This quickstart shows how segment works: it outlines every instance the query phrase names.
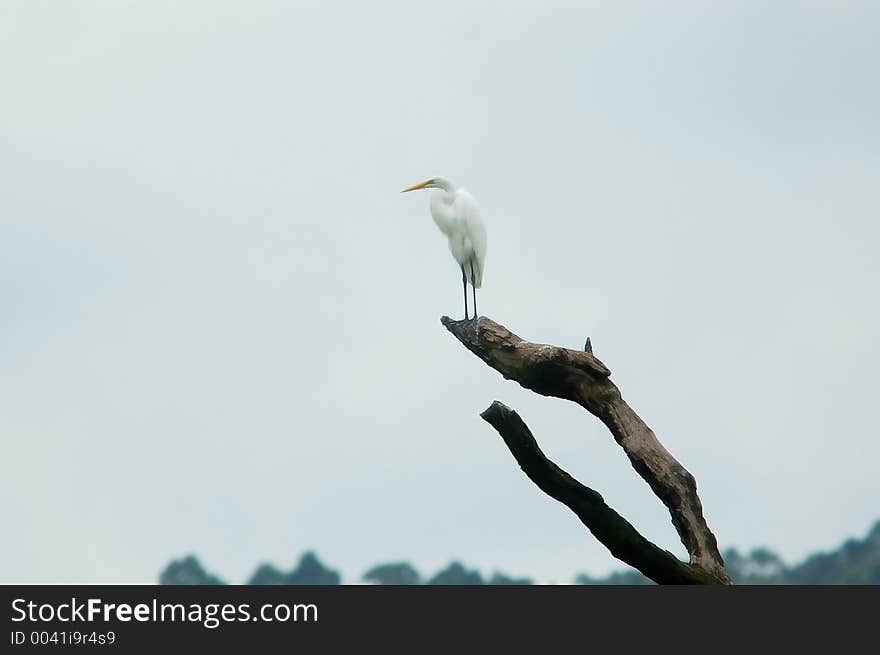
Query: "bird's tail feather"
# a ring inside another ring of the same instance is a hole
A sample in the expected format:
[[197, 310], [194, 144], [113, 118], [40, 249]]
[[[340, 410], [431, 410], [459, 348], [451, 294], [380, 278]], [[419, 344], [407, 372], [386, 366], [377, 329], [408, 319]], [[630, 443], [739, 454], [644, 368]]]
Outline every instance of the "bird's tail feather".
[[471, 281], [474, 288], [479, 289], [482, 285], [482, 279], [483, 273], [482, 268], [479, 263], [476, 257], [470, 259], [470, 263], [473, 272]]

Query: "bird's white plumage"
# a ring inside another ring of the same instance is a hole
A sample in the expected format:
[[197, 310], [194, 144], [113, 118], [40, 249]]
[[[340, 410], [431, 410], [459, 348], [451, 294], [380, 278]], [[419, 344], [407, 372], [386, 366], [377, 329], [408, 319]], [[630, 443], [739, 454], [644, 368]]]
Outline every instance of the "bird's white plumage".
[[475, 288], [481, 288], [484, 269], [487, 243], [486, 230], [476, 202], [471, 194], [462, 188], [458, 188], [444, 178], [433, 178], [431, 186], [437, 189], [432, 195], [430, 205], [432, 217], [439, 229], [447, 237], [451, 253]]
[[450, 251], [461, 269], [465, 320], [469, 320], [467, 287], [470, 282], [473, 292], [473, 320], [477, 319], [477, 304], [476, 289], [481, 288], [485, 264], [487, 240], [486, 232], [480, 212], [475, 200], [466, 190], [457, 187], [446, 178], [436, 177], [402, 190], [407, 192], [423, 189], [436, 189], [430, 200], [430, 209], [434, 222], [447, 238]]

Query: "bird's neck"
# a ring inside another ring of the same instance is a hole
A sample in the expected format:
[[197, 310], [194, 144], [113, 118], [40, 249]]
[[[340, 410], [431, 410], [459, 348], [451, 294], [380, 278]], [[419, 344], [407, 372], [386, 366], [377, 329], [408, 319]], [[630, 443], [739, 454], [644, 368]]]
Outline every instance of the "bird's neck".
[[452, 194], [454, 193], [456, 188], [454, 184], [448, 180], [444, 178], [435, 178], [434, 182], [435, 188], [439, 189], [447, 193]]

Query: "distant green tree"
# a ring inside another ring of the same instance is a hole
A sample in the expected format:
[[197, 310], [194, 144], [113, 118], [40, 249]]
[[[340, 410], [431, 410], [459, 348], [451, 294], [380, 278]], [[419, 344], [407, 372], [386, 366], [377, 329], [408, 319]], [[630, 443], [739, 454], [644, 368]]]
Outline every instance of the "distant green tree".
[[267, 563], [263, 563], [255, 570], [247, 584], [252, 585], [282, 585], [287, 584], [285, 574], [271, 564]]
[[851, 539], [845, 542], [839, 549], [826, 553], [815, 554], [807, 558], [802, 564], [786, 569], [783, 581], [788, 584], [855, 584], [859, 585], [880, 584], [880, 520], [872, 528], [863, 540]]
[[341, 575], [336, 571], [328, 568], [321, 564], [314, 552], [309, 551], [303, 554], [296, 569], [290, 572], [287, 577], [287, 584], [296, 585], [339, 585], [341, 581]]
[[166, 585], [225, 585], [225, 581], [205, 571], [198, 560], [194, 555], [188, 555], [182, 559], [170, 562], [159, 576], [159, 584]]
[[574, 580], [575, 584], [586, 585], [653, 585], [655, 583], [644, 576], [639, 572], [635, 570], [613, 572], [607, 578], [595, 578], [583, 573], [576, 576]]
[[478, 571], [466, 569], [460, 562], [452, 562], [449, 566], [435, 574], [432, 578], [428, 580], [427, 584], [432, 585], [484, 585], [482, 577]]
[[313, 552], [309, 551], [302, 555], [296, 568], [287, 573], [282, 572], [272, 565], [265, 563], [258, 567], [247, 584], [254, 585], [339, 585], [341, 580], [340, 573], [324, 566]]
[[501, 572], [496, 571], [492, 576], [487, 583], [489, 585], [532, 585], [534, 584], [532, 579], [527, 577], [519, 578], [512, 578]]
[[378, 565], [372, 568], [364, 574], [363, 579], [364, 581], [382, 585], [417, 585], [421, 584], [421, 577], [416, 569], [406, 562], [397, 562]]

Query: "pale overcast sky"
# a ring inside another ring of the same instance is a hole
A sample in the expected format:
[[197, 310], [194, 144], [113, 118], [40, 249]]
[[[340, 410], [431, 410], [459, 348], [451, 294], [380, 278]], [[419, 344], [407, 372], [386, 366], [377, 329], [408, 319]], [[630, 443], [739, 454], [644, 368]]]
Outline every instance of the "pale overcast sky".
[[455, 558], [478, 568], [566, 583], [583, 570], [596, 576], [621, 567], [565, 507], [544, 496], [523, 476], [497, 434], [477, 416], [495, 398], [518, 410], [549, 454], [660, 545], [684, 554], [667, 514], [600, 423], [575, 405], [529, 393], [482, 364], [440, 327], [440, 315], [462, 315], [458, 270], [428, 213], [428, 193], [400, 195], [402, 187], [441, 174], [469, 188], [482, 206], [490, 241], [480, 310], [528, 339], [580, 348], [588, 335], [629, 402], [697, 479], [708, 520], [722, 548], [768, 546], [792, 561], [865, 532], [880, 515], [880, 440], [877, 427], [880, 147], [880, 5], [866, 2], [368, 2], [47, 2], [3, 0], [0, 5], [0, 436], [1, 582], [152, 582], [169, 559], [195, 552], [210, 571], [240, 583], [264, 560], [286, 569], [309, 547], [352, 582], [376, 562], [406, 559], [428, 575]]

